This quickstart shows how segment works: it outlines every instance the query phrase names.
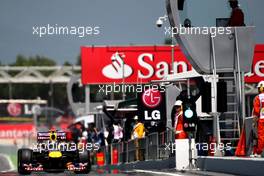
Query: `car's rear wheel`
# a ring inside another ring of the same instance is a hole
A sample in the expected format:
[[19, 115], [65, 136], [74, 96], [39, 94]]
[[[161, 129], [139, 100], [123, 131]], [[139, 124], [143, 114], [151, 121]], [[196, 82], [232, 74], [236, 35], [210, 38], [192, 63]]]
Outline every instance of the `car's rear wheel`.
[[18, 173], [20, 174], [27, 175], [31, 173], [31, 171], [25, 170], [23, 166], [23, 164], [31, 164], [32, 162], [32, 158], [33, 154], [32, 150], [28, 149], [20, 149], [19, 148], [17, 157], [18, 165]]
[[90, 155], [89, 151], [85, 150], [83, 150], [83, 151], [79, 153], [79, 162], [83, 164], [87, 164], [86, 168], [84, 169], [86, 170], [79, 171], [75, 171], [76, 174], [86, 174], [90, 172], [91, 168]]

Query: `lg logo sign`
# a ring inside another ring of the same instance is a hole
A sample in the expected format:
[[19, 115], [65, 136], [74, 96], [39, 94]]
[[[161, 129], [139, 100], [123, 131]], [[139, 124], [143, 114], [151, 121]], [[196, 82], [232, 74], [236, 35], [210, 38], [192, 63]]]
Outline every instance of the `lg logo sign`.
[[166, 126], [166, 100], [165, 91], [157, 87], [150, 87], [146, 85], [143, 92], [138, 93], [138, 97], [137, 101], [138, 107], [138, 114], [140, 118], [140, 119], [144, 124], [147, 129], [151, 132], [157, 131], [161, 130], [161, 131], [165, 130]]
[[162, 98], [161, 94], [159, 90], [152, 88], [154, 89], [149, 89], [145, 91], [142, 95], [142, 100], [147, 107], [153, 108], [157, 107], [160, 103]]
[[8, 103], [7, 109], [8, 113], [12, 116], [17, 116], [21, 115], [22, 111], [22, 107], [21, 104], [17, 103], [10, 103], [9, 105]]
[[144, 114], [145, 120], [160, 120], [161, 118], [161, 116], [160, 111], [156, 110], [154, 110], [153, 112], [152, 110], [150, 117], [148, 111], [144, 111]]
[[[154, 108], [160, 105], [161, 101], [162, 101], [162, 97], [160, 91], [156, 89], [147, 89], [142, 95], [142, 101], [144, 104], [146, 106], [150, 108]], [[144, 119], [147, 120], [160, 120], [161, 118], [161, 114], [159, 110], [154, 110], [150, 111], [146, 110], [144, 112]]]

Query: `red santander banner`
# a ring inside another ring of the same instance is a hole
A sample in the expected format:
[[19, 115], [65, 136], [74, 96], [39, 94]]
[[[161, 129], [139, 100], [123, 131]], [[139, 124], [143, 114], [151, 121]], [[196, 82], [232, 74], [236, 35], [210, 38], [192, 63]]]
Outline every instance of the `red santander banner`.
[[[134, 84], [147, 83], [153, 80], [160, 80], [165, 76], [172, 73], [179, 73], [189, 71], [193, 68], [177, 45], [174, 49], [174, 63], [172, 69], [172, 50], [171, 46], [132, 46], [108, 47], [92, 46], [90, 47], [81, 47], [82, 69], [82, 84], [102, 84], [123, 83], [123, 79], [126, 84]], [[245, 79], [246, 83], [256, 83], [264, 79], [264, 45], [256, 45], [252, 68], [252, 72], [246, 74]]]
[[256, 45], [255, 50], [253, 62], [251, 72], [246, 74], [245, 77], [245, 82], [248, 83], [258, 83], [260, 81], [264, 80], [264, 44], [258, 44], [260, 45]]
[[[150, 82], [152, 80], [159, 80], [170, 73], [172, 69], [172, 48], [169, 46], [124, 46], [120, 47], [81, 47], [82, 67], [82, 80], [83, 84], [99, 84], [122, 83], [124, 78], [125, 83], [133, 84]], [[186, 71], [190, 71], [192, 67], [178, 47], [175, 47], [173, 69], [175, 73], [178, 73]]]
[[13, 138], [15, 139], [19, 138], [23, 138], [36, 135], [35, 134], [35, 126], [32, 124], [0, 124], [0, 139], [5, 138]]

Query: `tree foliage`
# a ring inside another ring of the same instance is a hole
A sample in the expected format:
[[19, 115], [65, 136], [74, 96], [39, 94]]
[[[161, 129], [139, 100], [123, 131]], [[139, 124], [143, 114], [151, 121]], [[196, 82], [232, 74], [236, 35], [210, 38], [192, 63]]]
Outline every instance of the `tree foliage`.
[[81, 55], [79, 54], [76, 59], [76, 65], [80, 66], [81, 64]]
[[72, 64], [70, 62], [66, 61], [65, 61], [63, 65], [64, 66], [72, 66]]
[[17, 55], [16, 60], [13, 64], [10, 65], [13, 66], [55, 66], [56, 64], [57, 63], [53, 60], [47, 57], [43, 56], [41, 56], [37, 55], [33, 57], [29, 56], [31, 57], [26, 57], [22, 55]]
[[175, 38], [167, 37], [164, 39], [164, 44], [167, 45], [172, 45], [170, 44], [176, 45], [177, 43], [176, 39]]

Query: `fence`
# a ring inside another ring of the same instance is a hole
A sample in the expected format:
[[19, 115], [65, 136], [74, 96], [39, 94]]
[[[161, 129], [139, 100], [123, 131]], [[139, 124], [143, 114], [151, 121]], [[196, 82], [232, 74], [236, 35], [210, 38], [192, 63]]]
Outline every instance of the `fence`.
[[118, 163], [115, 163], [116, 164], [128, 163], [140, 160], [140, 161], [149, 160], [157, 160], [162, 159], [160, 160], [166, 159], [172, 156], [172, 152], [166, 147], [170, 144], [174, 143], [175, 138], [174, 131], [170, 129], [167, 129], [167, 130], [161, 133], [157, 133], [157, 132], [149, 134], [149, 135], [144, 138], [141, 139], [131, 140], [124, 142], [114, 143], [108, 146], [101, 147], [100, 152], [103, 152], [105, 160], [105, 164], [109, 164], [113, 163], [113, 153], [114, 151], [118, 158]]

